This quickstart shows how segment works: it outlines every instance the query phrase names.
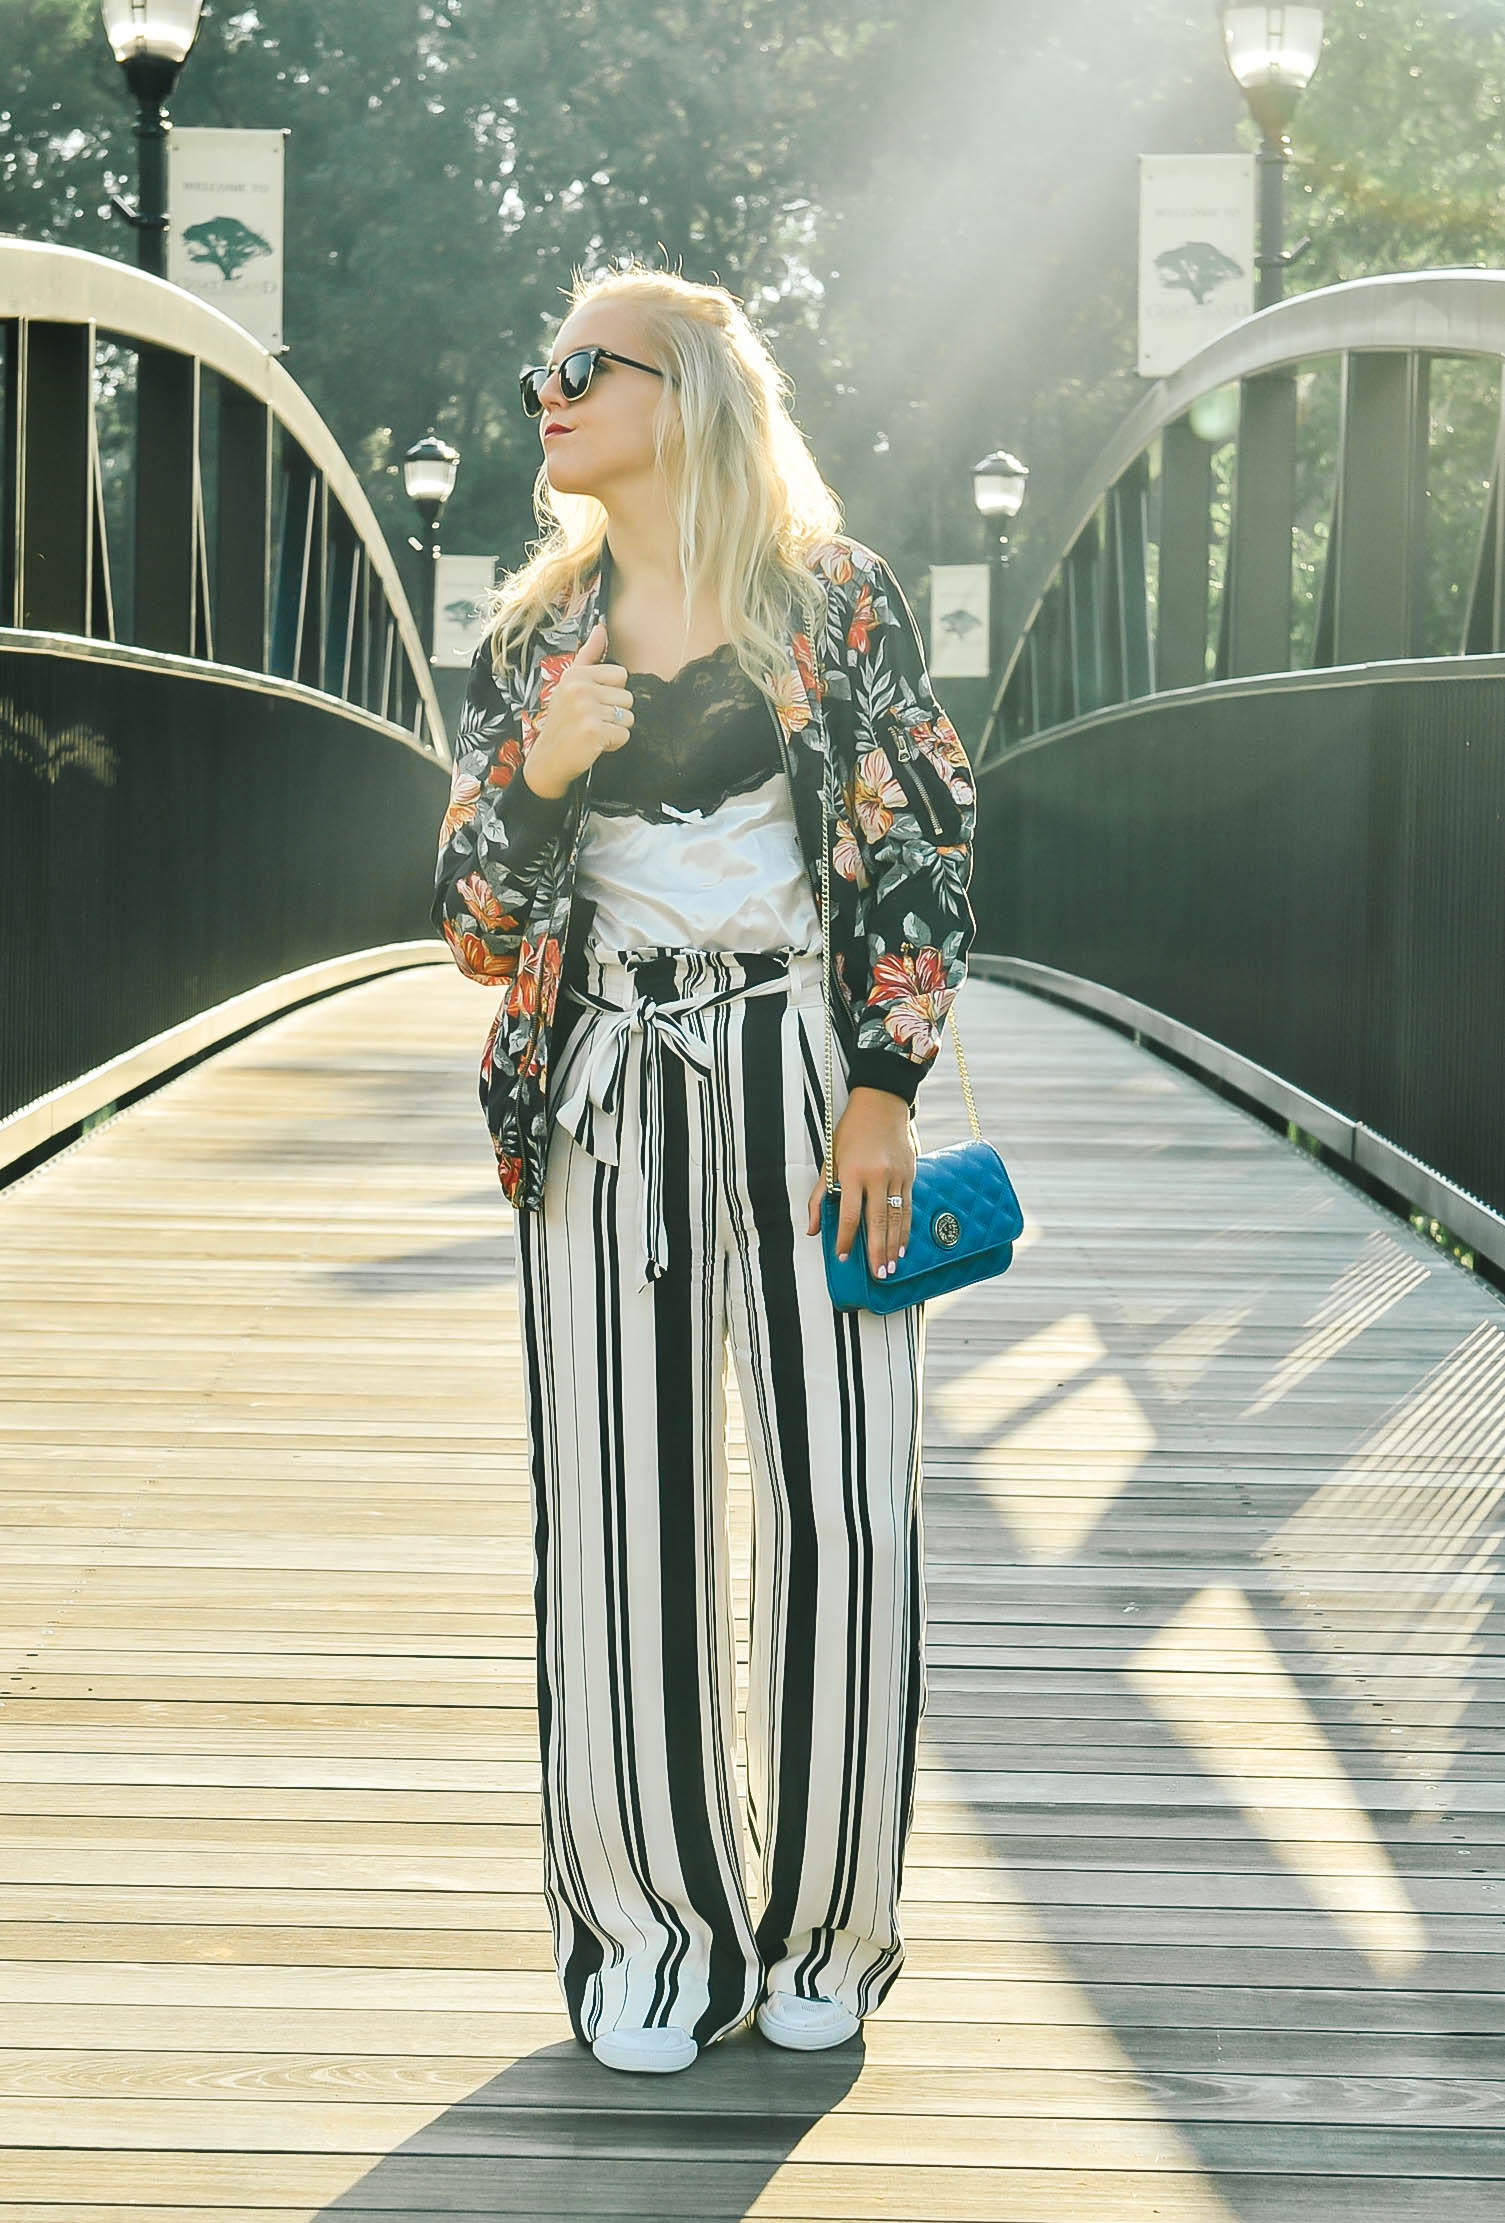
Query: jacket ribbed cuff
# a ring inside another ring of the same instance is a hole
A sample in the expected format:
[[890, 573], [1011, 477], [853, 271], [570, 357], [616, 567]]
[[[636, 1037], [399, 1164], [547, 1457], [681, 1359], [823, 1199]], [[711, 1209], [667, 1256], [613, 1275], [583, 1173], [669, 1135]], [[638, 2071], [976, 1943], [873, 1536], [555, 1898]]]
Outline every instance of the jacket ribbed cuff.
[[900, 1053], [874, 1049], [858, 1049], [851, 1054], [848, 1064], [848, 1087], [866, 1086], [880, 1089], [901, 1097], [908, 1105], [913, 1106], [919, 1085], [928, 1066], [919, 1064]]
[[557, 798], [545, 797], [532, 789], [520, 768], [508, 788], [505, 807], [505, 824], [507, 836], [506, 862], [511, 869], [529, 863], [560, 832], [571, 805], [571, 789]]

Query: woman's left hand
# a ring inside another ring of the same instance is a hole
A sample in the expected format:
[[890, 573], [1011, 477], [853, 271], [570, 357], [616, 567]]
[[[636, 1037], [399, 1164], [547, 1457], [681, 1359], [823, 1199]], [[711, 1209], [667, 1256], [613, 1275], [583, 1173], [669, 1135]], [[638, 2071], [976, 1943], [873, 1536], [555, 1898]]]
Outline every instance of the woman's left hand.
[[[865, 1219], [870, 1267], [875, 1278], [885, 1276], [908, 1242], [916, 1154], [911, 1129], [911, 1109], [904, 1099], [888, 1090], [859, 1085], [851, 1090], [833, 1135], [832, 1156], [840, 1197], [837, 1239], [837, 1256], [846, 1259], [861, 1221]], [[823, 1168], [810, 1197], [809, 1235], [818, 1235], [826, 1182]], [[888, 1201], [894, 1196], [903, 1199], [897, 1208]]]

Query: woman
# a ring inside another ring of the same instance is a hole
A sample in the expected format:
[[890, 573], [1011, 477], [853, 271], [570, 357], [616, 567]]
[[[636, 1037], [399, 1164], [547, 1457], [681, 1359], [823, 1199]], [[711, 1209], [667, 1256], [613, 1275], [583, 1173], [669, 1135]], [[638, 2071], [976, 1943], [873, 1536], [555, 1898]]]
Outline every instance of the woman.
[[[576, 283], [548, 362], [522, 374], [523, 406], [540, 425], [539, 542], [499, 591], [469, 681], [432, 913], [466, 976], [503, 987], [480, 1081], [504, 1191], [515, 1207], [532, 1487], [546, 1892], [560, 1978], [576, 2035], [616, 2069], [677, 2071], [749, 2015], [775, 2044], [813, 2050], [846, 2040], [894, 1982], [904, 1953], [896, 1915], [924, 1695], [919, 1451], [924, 1310], [835, 1312], [818, 1239], [822, 1191], [821, 781], [828, 778], [838, 1251], [861, 1239], [878, 1274], [904, 1254], [916, 1153], [911, 1108], [967, 962], [973, 791], [964, 751], [932, 693], [914, 620], [887, 565], [840, 530], [840, 513], [787, 409], [782, 374], [727, 291], [633, 264]], [[762, 1913], [748, 1909], [734, 1759], [734, 1668], [725, 1512], [727, 1345], [746, 1414], [753, 1494], [746, 1820], [760, 1863]]]

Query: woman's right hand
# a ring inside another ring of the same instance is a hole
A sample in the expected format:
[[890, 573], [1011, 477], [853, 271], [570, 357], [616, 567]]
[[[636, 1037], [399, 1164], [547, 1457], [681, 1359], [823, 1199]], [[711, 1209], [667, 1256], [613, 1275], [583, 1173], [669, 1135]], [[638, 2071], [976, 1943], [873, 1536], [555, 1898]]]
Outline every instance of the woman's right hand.
[[626, 685], [627, 668], [602, 661], [607, 647], [607, 628], [600, 619], [558, 680], [523, 767], [526, 783], [542, 796], [560, 799], [575, 779], [586, 773], [602, 751], [618, 749], [631, 735], [633, 695]]

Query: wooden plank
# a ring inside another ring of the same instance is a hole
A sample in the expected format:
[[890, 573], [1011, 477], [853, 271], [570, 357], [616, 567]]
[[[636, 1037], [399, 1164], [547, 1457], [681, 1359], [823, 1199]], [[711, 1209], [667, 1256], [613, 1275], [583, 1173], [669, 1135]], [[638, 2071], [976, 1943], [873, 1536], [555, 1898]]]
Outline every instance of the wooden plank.
[[[1052, 1976], [1062, 1947], [1089, 1949], [1100, 1980], [1175, 1982], [1181, 1973], [1231, 1983], [1302, 1984], [1308, 1977], [1340, 1984], [1352, 1974], [1354, 1954], [1334, 1949], [1332, 1914], [1315, 1906], [1303, 1915], [1245, 1911], [1058, 1910], [1048, 1919], [990, 1905], [955, 1901], [941, 1908], [920, 1901], [904, 1917], [908, 1974]], [[268, 1903], [244, 1922], [207, 1901], [193, 1919], [156, 1917], [150, 1908], [133, 1918], [69, 1920], [64, 1912], [35, 1923], [0, 1919], [0, 1952], [15, 1960], [276, 1966], [549, 1969], [553, 1966], [547, 1913], [541, 1897], [499, 1924], [482, 1909], [466, 1922], [462, 1907], [446, 1907], [438, 1920], [425, 1920], [421, 1910], [376, 1910], [374, 1923], [332, 1892], [319, 1913]], [[1505, 1966], [1499, 1922], [1440, 1916], [1421, 1924], [1433, 1986], [1476, 1989], [1500, 1983]]]
[[[391, 1830], [379, 1851], [369, 1848], [369, 1830], [349, 1824], [332, 1853], [326, 1838], [336, 1825], [294, 1825], [249, 1833], [244, 1822], [153, 1824], [151, 1849], [177, 1861], [184, 1849], [251, 1841], [250, 1867], [217, 1867], [211, 1883], [202, 1882], [202, 1860], [187, 1885], [189, 1896], [207, 1891], [211, 1905], [285, 1903], [294, 1891], [312, 1904], [330, 1891], [354, 1905], [379, 1898], [416, 1913], [415, 1892], [437, 1903], [535, 1892], [540, 1844], [537, 1829], [460, 1831], [460, 1843], [443, 1831]], [[1113, 1867], [1076, 1861], [1012, 1861], [1004, 1872], [987, 1837], [910, 1836], [908, 1905], [956, 1905], [977, 1897], [1015, 1907], [1231, 1907], [1239, 1912], [1303, 1910], [1318, 1882], [1326, 1907], [1366, 1907], [1374, 1902], [1374, 1863], [1364, 1863], [1362, 1845], [1348, 1845], [1337, 1858], [1289, 1858], [1277, 1872], [1221, 1861], [1185, 1868], [1159, 1860]], [[0, 1904], [8, 1913], [67, 1903], [97, 1907], [122, 1892], [133, 1906], [179, 1905], [172, 1881], [151, 1881], [129, 1849], [143, 1839], [112, 1835], [117, 1823], [100, 1823], [100, 1845], [80, 1816], [75, 1835], [59, 1839], [51, 1817], [37, 1841], [16, 1840], [16, 1852], [48, 1865], [43, 1878], [6, 1878]], [[1504, 1926], [1505, 1886], [1473, 1865], [1444, 1875], [1409, 1866], [1405, 1895], [1418, 1914], [1470, 1914]], [[107, 1853], [105, 1878], [64, 1877], [73, 1846]]]
[[[907, 1973], [881, 2009], [896, 2018], [990, 2024], [1004, 2018], [1099, 2023], [1098, 2001], [1113, 2019], [1215, 2030], [1233, 2013], [1253, 2027], [1388, 2030], [1483, 2036], [1499, 2032], [1498, 1993], [1437, 1984], [1429, 1961], [1427, 1989], [1412, 1988], [1387, 1974], [1381, 1990], [1357, 1956], [1328, 1956], [1343, 1963], [1338, 1980], [1301, 1982], [1273, 1956], [1248, 1954], [1249, 1971], [1240, 1981], [1215, 1967], [1213, 1954], [1183, 1956], [1191, 1967], [1147, 1977], [1141, 1970], [1110, 1976], [1092, 1955], [1093, 2002], [1086, 1999], [1067, 1959], [1036, 1956], [1048, 1973], [1032, 1976]], [[281, 2015], [337, 2010], [478, 2013], [495, 2006], [500, 1987], [494, 1972], [482, 1969], [294, 1967], [98, 1962], [0, 1963], [0, 2004], [73, 2004], [114, 2011], [122, 2007], [272, 2008]], [[505, 1987], [509, 2012], [558, 2012], [558, 1986], [551, 1970], [516, 1970]]]
[[[877, 2059], [865, 2044], [862, 2074], [841, 2097], [842, 2110], [851, 2115], [1046, 2117], [1245, 2122], [1385, 2122], [1404, 2057], [1385, 2056], [1385, 2073], [1343, 2078], [1282, 2067], [1256, 2072], [1141, 2064], [1133, 2074], [1107, 2066], [1089, 2038], [1047, 2066], [1015, 2046], [981, 2067], [927, 2059], [911, 2046]], [[579, 2095], [581, 2063], [573, 2045], [527, 2051], [530, 2033], [523, 2031], [521, 2052], [503, 2045], [485, 2056], [321, 2055], [180, 2052], [0, 2051], [0, 2093], [7, 2097], [325, 2101], [336, 2096], [348, 2103], [418, 2102], [449, 2108], [542, 2108], [573, 2103]], [[1473, 2129], [1505, 2128], [1505, 2084], [1491, 2077], [1485, 2048], [1475, 2041], [1472, 2074], [1454, 2057], [1443, 2074], [1410, 2071], [1407, 2125], [1444, 2129], [1464, 2111]], [[706, 2074], [675, 2088], [674, 2112], [693, 2117], [767, 2111], [771, 2084], [761, 2048], [727, 2047], [706, 2061]], [[592, 2080], [591, 2109], [606, 2116], [660, 2112], [664, 2097], [641, 2080]], [[954, 2048], [957, 2034], [948, 2027], [929, 2033], [934, 2048]]]
[[[640, 2162], [681, 2163], [695, 2143], [677, 2110], [590, 2109], [587, 2095], [607, 2072], [583, 2060], [576, 2076], [577, 2105], [538, 2109], [506, 2103], [501, 2094], [436, 2113], [431, 2105], [382, 2102], [99, 2100], [0, 2097], [0, 2145], [151, 2156], [165, 2152], [264, 2155], [284, 2164], [295, 2157], [356, 2156], [370, 2164], [400, 2148], [403, 2156], [519, 2162], [547, 2157], [568, 2167]], [[1025, 2113], [952, 2116], [932, 2129], [933, 2118], [857, 2112], [839, 2105], [859, 2068], [855, 2051], [848, 2061], [800, 2077], [792, 2065], [765, 2077], [765, 2107], [754, 2114], [724, 2108], [713, 2117], [712, 2142], [726, 2163], [745, 2162], [778, 2168], [797, 2143], [805, 2167], [895, 2172], [932, 2158], [960, 2171], [1059, 2168], [1066, 2136], [1079, 2169], [1198, 2175], [1198, 2162], [1174, 2119], [1076, 2115], [1062, 2119]], [[1490, 2129], [1454, 2124], [1447, 2129], [1328, 2124], [1321, 2128], [1337, 2166], [1350, 2175], [1383, 2176], [1401, 2167], [1443, 2179], [1505, 2179], [1505, 2144]], [[1280, 2123], [1200, 2121], [1195, 2146], [1215, 2168], [1238, 2171], [1279, 2165], [1295, 2141]]]
[[[1126, 2214], [1153, 2214], [1164, 2223], [1211, 2223], [1214, 2186], [1195, 2169], [965, 2166], [856, 2163], [837, 2169], [800, 2160], [777, 2164], [689, 2158], [605, 2161], [574, 2156], [510, 2157], [503, 2171], [490, 2156], [455, 2156], [441, 2163], [428, 2155], [216, 2155], [197, 2151], [105, 2154], [76, 2148], [16, 2156], [7, 2189], [23, 2200], [65, 2181], [79, 2202], [125, 2202], [136, 2217], [141, 2202], [197, 2207], [212, 2214], [255, 2197], [261, 2214], [290, 2207], [312, 2218], [324, 2208], [348, 2218], [472, 2215], [586, 2223], [594, 2216], [693, 2218], [702, 2223], [756, 2216], [791, 2223], [850, 2217], [881, 2223], [922, 2216], [934, 2223], [1032, 2223], [1067, 2213], [1074, 2223], [1122, 2223]], [[1254, 2223], [1363, 2223], [1403, 2223], [1443, 2197], [1429, 2153], [1417, 2151], [1414, 2173], [1221, 2171], [1222, 2208]], [[1457, 2223], [1498, 2223], [1499, 2181], [1447, 2179], [1446, 2214]]]
[[[532, 1893], [538, 1882], [538, 1854], [475, 1849], [448, 1853], [387, 1851], [371, 1854], [276, 1843], [254, 1851], [207, 1851], [201, 1844], [172, 1849], [120, 1845], [105, 1841], [49, 1841], [0, 1849], [0, 1882], [9, 1887], [82, 1887], [117, 1884], [123, 1864], [128, 1865], [133, 1887], [281, 1892], [294, 1885], [306, 1892], [332, 1891]], [[1020, 1902], [1020, 1884], [1005, 1869], [978, 1861], [969, 1866], [916, 1866], [912, 1894], [915, 1903]], [[1314, 1861], [1309, 1875], [1322, 1883], [1328, 1909], [1374, 1904], [1374, 1868], [1351, 1865], [1347, 1876]], [[1475, 1909], [1499, 1924], [1499, 1946], [1505, 1950], [1505, 1921], [1499, 1920], [1499, 1886], [1491, 1881], [1473, 1883]], [[1168, 1896], [1189, 1909], [1198, 1894], [1178, 1875], [1168, 1879]], [[1260, 1894], [1242, 1885], [1226, 1893], [1230, 1902], [1247, 1914]], [[1272, 1883], [1266, 1901], [1295, 1901], [1299, 1893]], [[1078, 1878], [1071, 1903], [1091, 1902], [1094, 1893]], [[1418, 1884], [1406, 1893], [1409, 1905], [1432, 1896]], [[1124, 1891], [1110, 1903], [1133, 1903]]]
[[[1322, 1913], [1361, 1912], [1373, 1903], [1373, 1875], [1352, 1854], [1347, 1863], [1294, 1864], [1275, 1877], [1256, 1871], [1164, 1869], [1119, 1872], [1078, 1867], [1014, 1869], [1002, 1884], [995, 1866], [980, 1859], [968, 1870], [915, 1864], [905, 1900], [907, 1936], [1058, 1937], [1063, 1923], [1123, 1923], [1126, 1938], [1135, 1923], [1167, 1919], [1248, 1923], [1253, 1937], [1262, 1918], [1309, 1918], [1314, 1912], [1313, 1886], [1320, 1886]], [[118, 1882], [70, 1882], [62, 1878], [0, 1884], [0, 1921], [67, 1923], [209, 1921], [234, 1925], [350, 1922], [361, 1927], [513, 1926], [542, 1906], [537, 1887], [539, 1852], [535, 1844], [530, 1857], [510, 1859], [506, 1878], [485, 1863], [461, 1872], [423, 1865], [415, 1852], [377, 1884], [307, 1879], [298, 1848], [286, 1856], [286, 1881], [274, 1884]], [[1406, 1874], [1406, 1899], [1440, 1950], [1463, 1922], [1478, 1926], [1477, 1944], [1505, 1948], [1499, 1886], [1481, 1878], [1437, 1876]], [[962, 1926], [944, 1928], [948, 1913]]]
[[[299, 2015], [297, 2049], [287, 2045], [288, 2025], [271, 2011], [117, 2007], [107, 2010], [48, 2006], [11, 2008], [6, 2020], [12, 2047], [0, 2052], [0, 2078], [37, 2091], [87, 2070], [93, 2090], [110, 2090], [139, 2076], [156, 2088], [178, 2076], [217, 2085], [249, 2077], [251, 2099], [263, 2079], [279, 2092], [295, 2094], [303, 2077], [317, 2078], [321, 2097], [336, 2091], [353, 2098], [392, 2079], [395, 2090], [424, 2092], [451, 2076], [469, 2093], [482, 2090], [502, 2071], [551, 2082], [568, 2075], [584, 2057], [557, 2013]], [[1341, 2109], [1351, 2081], [1357, 2105], [1394, 2099], [1399, 2078], [1414, 2100], [1418, 2081], [1436, 2081], [1439, 2109], [1457, 2078], [1457, 2105], [1471, 2116], [1476, 2105], [1494, 2105], [1497, 2038], [1371, 2030], [1365, 2040], [1366, 2073], [1352, 2078], [1353, 2033], [1346, 2030], [1222, 2026], [1217, 2035], [1218, 2062], [1210, 2068], [1206, 2032], [1145, 2023], [1075, 2026], [1058, 2022], [975, 2024], [902, 2020], [886, 2012], [868, 2018], [862, 2040], [864, 2071], [842, 2103], [862, 2105], [869, 2070], [930, 2070], [950, 2074], [1085, 2071], [1128, 2081], [1166, 2072], [1209, 2078], [1252, 2076], [1311, 2081], [1314, 2102]], [[754, 2043], [739, 2067], [741, 2041], [705, 2056], [706, 2075], [674, 2087], [676, 2110], [712, 2112], [729, 2073], [766, 2095], [764, 2048]], [[660, 2089], [617, 2079], [599, 2085], [599, 2106], [663, 2105]], [[1131, 2041], [1132, 2075], [1121, 2037]]]
[[[307, 1659], [353, 1652], [369, 1657], [427, 1657], [441, 1637], [440, 1654], [453, 1659], [492, 1656], [499, 1646], [531, 1657], [532, 1621], [521, 1613], [446, 1610], [454, 1601], [440, 1599], [430, 1611], [349, 1601], [341, 1613], [327, 1613], [322, 1606], [239, 1596], [217, 1607], [197, 1597], [117, 1603], [102, 1593], [95, 1570], [87, 1626], [68, 1631], [68, 1647], [77, 1653], [151, 1649], [209, 1653], [235, 1648], [254, 1654], [269, 1647]], [[1039, 1632], [1031, 1641], [1070, 1643], [1084, 1659], [1124, 1645], [1128, 1615], [1144, 1618], [1145, 1606], [1121, 1607], [1093, 1597], [1039, 1599], [1022, 1595], [997, 1601], [991, 1617], [949, 1619], [938, 1610], [927, 1617], [932, 1663], [987, 1661], [1029, 1629]], [[1353, 1611], [1328, 1605], [1323, 1614], [1324, 1633], [1362, 1649], [1384, 1649], [1414, 1626], [1412, 1613], [1362, 1605]], [[14, 1640], [57, 1633], [53, 1601], [7, 1585], [0, 1573], [0, 1595]], [[1487, 1628], [1481, 1629], [1477, 1608], [1462, 1616], [1433, 1605], [1425, 1617], [1434, 1638], [1491, 1648]], [[1162, 1602], [1183, 1627], [1205, 1628], [1216, 1637], [1241, 1635], [1232, 1621], [1171, 1597]]]

